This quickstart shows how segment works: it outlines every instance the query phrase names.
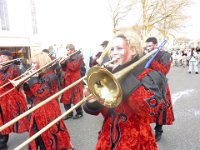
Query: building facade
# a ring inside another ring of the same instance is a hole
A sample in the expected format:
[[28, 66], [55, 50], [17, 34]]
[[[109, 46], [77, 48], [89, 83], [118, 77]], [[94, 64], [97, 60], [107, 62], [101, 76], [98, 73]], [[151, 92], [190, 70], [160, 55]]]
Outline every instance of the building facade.
[[40, 46], [40, 42], [38, 39], [38, 30], [36, 13], [35, 0], [0, 0], [0, 50], [7, 50], [11, 51], [14, 57], [17, 57], [30, 58], [31, 54], [31, 49], [33, 49]]

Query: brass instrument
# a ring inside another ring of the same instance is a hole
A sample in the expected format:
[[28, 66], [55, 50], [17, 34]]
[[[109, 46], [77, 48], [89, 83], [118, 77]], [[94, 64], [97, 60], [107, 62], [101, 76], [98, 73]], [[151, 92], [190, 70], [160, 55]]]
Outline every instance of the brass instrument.
[[61, 64], [65, 61], [69, 59], [73, 56], [77, 54], [80, 54], [81, 53], [81, 49], [80, 49], [76, 51], [70, 55], [69, 55], [64, 58], [63, 58], [58, 62]]
[[45, 69], [49, 68], [56, 64], [60, 59], [61, 58], [56, 58], [58, 59], [55, 59], [49, 63], [35, 71], [30, 74], [29, 74], [18, 80], [9, 80], [9, 81], [13, 86], [13, 88], [7, 91], [1, 95], [0, 94], [0, 98], [5, 95], [14, 90], [14, 89], [18, 89], [20, 86], [34, 75], [41, 72]]
[[[29, 74], [29, 73], [32, 68], [32, 66], [29, 68], [23, 73], [19, 76], [18, 76], [12, 80], [17, 80], [26, 75]], [[5, 85], [0, 86], [0, 89], [6, 86], [12, 82], [8, 82], [4, 84]]]
[[60, 59], [61, 58], [58, 58], [51, 61], [51, 62], [45, 65], [37, 70], [26, 76], [18, 80], [14, 81], [15, 80], [10, 80], [11, 84], [16, 88], [17, 88], [23, 84], [23, 83], [29, 79], [34, 75], [41, 72], [45, 69], [47, 69], [55, 65]]
[[2, 65], [4, 67], [8, 66], [17, 61], [21, 61], [22, 58], [18, 58], [4, 62], [0, 63], [0, 65]]
[[[13, 86], [13, 88], [7, 91], [1, 95], [0, 94], [0, 98], [5, 95], [14, 90], [14, 89], [18, 89], [20, 86], [34, 75], [41, 72], [45, 69], [49, 68], [53, 66], [57, 63], [59, 62], [60, 63], [64, 61], [65, 61], [70, 58], [76, 54], [80, 53], [80, 50], [77, 51], [72, 54], [68, 56], [63, 59], [59, 58], [53, 60], [49, 63], [37, 70], [28, 75], [27, 75], [22, 78], [18, 80], [9, 80], [9, 84], [10, 82]], [[1, 89], [2, 87], [2, 86], [0, 87]], [[4, 84], [3, 87], [5, 86]], [[8, 84], [7, 82], [6, 84]]]
[[[59, 121], [65, 116], [67, 115], [75, 109], [94, 96], [96, 97], [98, 101], [106, 107], [111, 108], [118, 106], [121, 102], [122, 98], [122, 91], [119, 82], [119, 80], [123, 79], [126, 75], [136, 67], [142, 63], [157, 51], [158, 50], [154, 50], [141, 58], [141, 59], [127, 67], [118, 72], [114, 74], [110, 73], [107, 69], [100, 67], [94, 67], [90, 69], [87, 75], [88, 88], [89, 88], [92, 94], [84, 98], [78, 103], [72, 107], [67, 111], [50, 123], [42, 129], [28, 139], [17, 147], [16, 146], [15, 150], [19, 150], [36, 138], [51, 127], [52, 126]], [[33, 111], [40, 107], [51, 100], [55, 98], [67, 90], [71, 88], [79, 83], [84, 79], [86, 78], [86, 76], [82, 78], [73, 83], [67, 87], [56, 93], [42, 102], [37, 105], [18, 117], [17, 116], [18, 119], [24, 117], [27, 112]], [[7, 124], [3, 125], [0, 129], [0, 131], [2, 131], [4, 126], [4, 130], [6, 127]], [[11, 122], [12, 122], [17, 119], [16, 118], [11, 121], [9, 122], [11, 126]]]

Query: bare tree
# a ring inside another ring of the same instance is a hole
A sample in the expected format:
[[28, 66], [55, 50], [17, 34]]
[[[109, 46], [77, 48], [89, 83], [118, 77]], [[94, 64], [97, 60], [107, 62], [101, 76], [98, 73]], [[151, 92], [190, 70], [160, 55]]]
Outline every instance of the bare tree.
[[154, 28], [155, 29], [157, 30], [161, 33], [163, 37], [167, 38], [170, 36], [174, 36], [171, 31], [179, 29], [184, 25], [183, 23], [188, 17], [183, 12], [184, 8], [190, 5], [191, 4], [191, 0], [143, 0], [139, 0], [139, 1], [141, 5], [142, 12], [141, 19], [138, 24], [142, 27], [140, 32], [141, 32], [142, 39], [146, 39]]
[[163, 37], [167, 39], [171, 36], [175, 38], [177, 38], [172, 34], [179, 30], [183, 27], [184, 27], [185, 21], [190, 17], [183, 12], [184, 8], [190, 5], [190, 1], [189, 0], [175, 1], [174, 1], [173, 5], [172, 3], [168, 3], [166, 0], [162, 0], [162, 9], [161, 14], [167, 17], [165, 17], [159, 22], [155, 24], [155, 28], [163, 35]]
[[120, 20], [121, 21], [123, 21], [132, 9], [133, 7], [133, 0], [108, 0], [109, 8], [109, 12], [110, 12], [113, 24], [113, 31], [114, 33], [118, 31], [119, 27]]

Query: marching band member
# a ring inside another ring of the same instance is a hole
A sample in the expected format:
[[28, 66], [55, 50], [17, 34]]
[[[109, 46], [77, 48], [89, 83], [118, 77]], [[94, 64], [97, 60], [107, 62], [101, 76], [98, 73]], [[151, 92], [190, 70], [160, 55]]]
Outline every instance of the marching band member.
[[89, 66], [90, 67], [92, 67], [98, 64], [98, 65], [102, 65], [98, 63], [97, 60], [101, 55], [103, 51], [104, 51], [107, 46], [109, 42], [109, 41], [106, 40], [102, 42], [100, 46], [101, 46], [101, 48], [98, 52], [98, 53], [90, 57]]
[[[28, 83], [24, 85], [24, 89], [27, 95], [33, 97], [33, 106], [37, 105], [37, 104], [51, 96], [57, 92], [58, 92], [58, 79], [54, 72], [55, 71], [52, 68], [44, 70], [42, 72], [35, 76], [31, 78], [26, 82]], [[45, 132], [29, 144], [29, 149], [34, 150], [39, 149], [37, 148], [44, 150], [52, 150], [56, 149], [60, 150], [65, 149], [72, 149], [72, 146], [70, 142], [70, 136], [63, 120], [60, 120], [57, 124], [53, 125], [50, 129]], [[33, 135], [51, 122], [56, 118], [60, 116], [61, 115], [61, 111], [59, 105], [57, 101], [57, 97], [49, 102], [32, 113], [30, 121], [29, 135], [31, 136]], [[46, 53], [42, 52], [38, 54], [37, 54], [32, 57], [32, 63], [35, 64], [37, 70], [38, 69], [42, 67], [51, 62], [51, 58]]]
[[[173, 108], [172, 103], [171, 95], [169, 87], [167, 84], [165, 100], [165, 104], [162, 109], [160, 109], [156, 115], [152, 117], [151, 123], [156, 123], [155, 130], [155, 135], [156, 141], [159, 141], [161, 138], [163, 131], [162, 126], [165, 125], [172, 125], [175, 119], [174, 118]], [[166, 76], [170, 69], [171, 65], [171, 56], [169, 52], [165, 51], [160, 51], [154, 60], [151, 64], [150, 68], [151, 68], [162, 73]], [[147, 50], [149, 52], [157, 48], [157, 39], [154, 37], [150, 37], [146, 40]]]
[[[160, 97], [160, 93], [157, 93], [157, 90], [164, 90], [166, 85], [166, 78], [160, 73], [151, 69], [144, 69], [143, 65], [139, 66], [126, 76], [121, 83], [120, 82], [123, 92], [123, 99], [121, 103], [115, 108], [110, 109], [106, 108], [99, 103], [94, 98], [89, 100], [84, 106], [84, 110], [88, 113], [93, 115], [97, 115], [100, 113], [103, 115], [104, 119], [101, 131], [99, 133], [98, 141], [96, 146], [96, 150], [104, 150], [111, 149], [120, 150], [124, 149], [141, 150], [156, 150], [157, 148], [156, 142], [154, 137], [152, 131], [150, 124], [150, 120], [152, 113], [158, 107], [162, 107], [161, 99], [164, 97]], [[110, 56], [111, 60], [117, 59], [112, 66], [112, 68], [108, 68], [113, 73], [117, 72], [122, 69], [133, 63], [139, 59], [142, 53], [142, 48], [140, 40], [132, 32], [129, 36], [128, 32], [123, 34], [119, 34], [114, 37], [112, 41], [112, 46]], [[90, 93], [88, 88], [84, 91], [84, 95], [88, 95]]]
[[[73, 56], [71, 56], [71, 58], [65, 61], [62, 65], [65, 71], [64, 77], [65, 81], [65, 87], [71, 84], [81, 78], [81, 67], [83, 63], [83, 57], [81, 54], [77, 54]], [[61, 98], [61, 103], [63, 103], [66, 111], [70, 109], [72, 104], [77, 104], [83, 97], [83, 85], [84, 84], [80, 83], [78, 84], [72, 88], [63, 93], [62, 97]], [[76, 114], [73, 119], [77, 119], [83, 116], [82, 106], [81, 106], [76, 109]], [[66, 48], [68, 49], [68, 55], [70, 55], [74, 53], [75, 51], [75, 46], [72, 44], [68, 44]], [[73, 112], [70, 113], [70, 114], [65, 117], [65, 119], [68, 119], [73, 117]]]
[[[1, 126], [7, 123], [27, 110], [27, 105], [25, 97], [21, 92], [16, 89], [13, 90], [0, 98], [0, 126]], [[7, 144], [9, 137], [10, 132], [21, 133], [28, 131], [29, 123], [27, 118], [25, 117], [20, 120], [16, 123], [2, 131], [0, 134], [0, 149], [7, 149]], [[5, 66], [0, 65], [0, 86], [1, 86], [9, 82], [9, 80], [13, 79], [20, 75], [21, 70], [18, 68], [20, 67], [13, 63], [9, 65], [5, 67]], [[6, 62], [7, 61], [12, 60], [12, 56], [10, 52], [6, 50], [0, 52], [0, 63]], [[3, 94], [9, 90], [13, 88], [12, 84], [9, 84], [4, 87], [0, 88], [0, 95]]]

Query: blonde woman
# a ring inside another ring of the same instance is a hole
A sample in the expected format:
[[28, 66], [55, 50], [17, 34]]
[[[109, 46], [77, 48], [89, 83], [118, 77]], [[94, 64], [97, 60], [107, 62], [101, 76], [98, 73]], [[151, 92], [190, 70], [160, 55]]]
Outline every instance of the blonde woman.
[[[53, 69], [49, 68], [51, 69], [45, 69], [40, 73], [37, 75], [33, 77], [28, 81], [28, 85], [24, 89], [26, 93], [27, 94], [32, 97], [33, 97], [33, 106], [34, 106], [43, 101], [57, 92], [58, 92], [58, 79], [53, 70]], [[53, 149], [51, 150], [58, 149], [58, 150], [65, 149], [72, 149], [72, 146], [70, 142], [70, 136], [63, 120], [61, 120], [53, 126], [48, 130], [42, 134], [35, 140], [29, 145], [29, 149], [33, 150], [40, 149], [44, 150]], [[51, 122], [56, 118], [61, 115], [61, 111], [56, 98], [49, 102], [32, 113], [30, 121], [30, 125], [29, 134], [31, 136], [33, 135], [44, 127]], [[32, 63], [36, 66], [36, 70], [51, 62], [51, 58], [46, 53], [42, 52], [38, 54], [37, 54], [32, 57]]]
[[[94, 115], [102, 114], [104, 118], [102, 129], [99, 133], [98, 141], [96, 146], [96, 150], [106, 150], [110, 149], [121, 150], [156, 150], [157, 148], [156, 142], [154, 137], [152, 131], [150, 124], [150, 118], [152, 114], [157, 107], [161, 107], [161, 103], [159, 99], [154, 90], [155, 89], [159, 89], [161, 85], [165, 86], [163, 81], [166, 78], [158, 72], [151, 69], [144, 69], [143, 64], [129, 73], [124, 79], [120, 84], [121, 84], [123, 92], [123, 99], [119, 106], [113, 109], [109, 109], [103, 106], [93, 99], [89, 100], [84, 106], [84, 110], [88, 113]], [[125, 34], [119, 34], [114, 37], [112, 41], [112, 46], [111, 50], [110, 55], [111, 60], [115, 60], [110, 69], [112, 73], [117, 72], [138, 60], [143, 52], [142, 51], [140, 40], [137, 35], [133, 34], [123, 33]], [[89, 89], [84, 91], [85, 96], [86, 95], [90, 94]], [[154, 76], [157, 81], [154, 83], [154, 79], [150, 75]]]

